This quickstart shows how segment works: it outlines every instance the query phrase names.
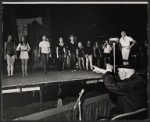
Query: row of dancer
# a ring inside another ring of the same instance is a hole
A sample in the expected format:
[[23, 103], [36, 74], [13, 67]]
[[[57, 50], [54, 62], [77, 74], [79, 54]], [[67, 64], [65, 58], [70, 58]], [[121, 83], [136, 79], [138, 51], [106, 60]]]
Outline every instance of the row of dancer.
[[[86, 69], [92, 69], [93, 61], [94, 58], [96, 62], [95, 63], [99, 68], [101, 60], [101, 59], [104, 60], [104, 66], [106, 66], [106, 63], [111, 63], [111, 58], [112, 46], [110, 45], [108, 40], [105, 40], [104, 44], [103, 44], [100, 46], [96, 41], [94, 46], [92, 46], [90, 41], [87, 41], [87, 43], [85, 47], [82, 45], [82, 42], [78, 42], [78, 44], [75, 43], [75, 37], [72, 35], [71, 34], [69, 38], [70, 40], [70, 44], [68, 45], [65, 44], [62, 37], [59, 38], [59, 42], [56, 47], [56, 56], [58, 60], [58, 72], [60, 72], [64, 70], [64, 66], [65, 62], [69, 62], [69, 66], [72, 72], [75, 71], [76, 59], [78, 59], [78, 63], [80, 70], [81, 68]], [[122, 59], [127, 62], [128, 62], [129, 54], [136, 41], [134, 40], [130, 37], [126, 35], [125, 31], [122, 31], [121, 33], [121, 37], [119, 41], [119, 47], [122, 54]], [[39, 42], [41, 43], [45, 43], [46, 46], [44, 48], [39, 46], [39, 49], [44, 49], [47, 45], [47, 52], [45, 56], [42, 56], [45, 63], [45, 72], [47, 72], [46, 68], [48, 65], [48, 60], [50, 52], [50, 46], [46, 40], [46, 36], [45, 38], [45, 42]], [[86, 65], [84, 64], [86, 61]], [[133, 42], [132, 43], [132, 44], [129, 43]], [[39, 52], [40, 54], [40, 51]]]
[[[58, 71], [63, 71], [64, 69], [64, 59], [70, 59], [70, 65], [71, 71], [75, 71], [76, 59], [78, 59], [79, 69], [83, 68], [89, 70], [87, 69], [92, 69], [93, 61], [93, 56], [96, 57], [97, 65], [99, 65], [100, 60], [99, 62], [101, 55], [104, 59], [105, 64], [111, 62], [106, 62], [106, 60], [110, 61], [110, 53], [112, 50], [111, 46], [109, 45], [108, 40], [105, 40], [105, 42], [103, 46], [102, 45], [103, 52], [101, 53], [99, 46], [99, 45], [96, 41], [94, 47], [92, 46], [90, 41], [87, 41], [87, 45], [84, 47], [82, 44], [82, 42], [79, 42], [77, 46], [75, 43], [75, 38], [72, 34], [69, 38], [70, 39], [70, 43], [68, 46], [64, 44], [63, 38], [61, 37], [59, 38], [59, 42], [57, 46], [56, 47], [56, 55], [59, 60], [58, 65]], [[29, 57], [28, 53], [31, 49], [24, 36], [22, 39], [20, 43], [18, 44], [17, 49], [11, 35], [9, 35], [8, 38], [7, 42], [5, 42], [4, 51], [4, 56], [7, 61], [7, 66], [8, 76], [13, 76], [14, 68], [14, 62], [16, 58], [17, 60], [17, 55], [16, 51], [20, 51], [20, 55], [22, 71], [22, 76], [27, 75], [25, 76], [29, 75], [27, 73], [28, 61]], [[39, 44], [39, 58], [41, 55], [43, 62], [44, 70], [47, 75], [48, 61], [49, 57], [51, 57], [51, 54], [50, 43], [45, 35], [44, 37], [43, 35], [42, 40]], [[120, 44], [121, 46], [122, 56], [125, 60], [127, 59], [128, 61], [128, 56], [131, 48], [135, 43], [135, 42], [132, 38], [127, 36], [125, 32], [123, 31], [121, 34]], [[131, 44], [130, 46], [130, 42], [133, 42], [132, 46]], [[84, 62], [86, 62], [86, 65], [84, 65]], [[84, 61], [84, 57], [85, 59], [87, 61]], [[103, 53], [103, 57], [102, 55]]]
[[[90, 41], [87, 41], [87, 42], [86, 46], [83, 46], [82, 42], [78, 42], [78, 43], [76, 46], [74, 39], [74, 38], [71, 34], [70, 39], [70, 43], [69, 45], [65, 45], [65, 44], [62, 37], [59, 38], [59, 42], [57, 46], [56, 47], [56, 55], [59, 60], [58, 61], [58, 71], [60, 72], [64, 70], [64, 65], [65, 61], [68, 62], [70, 62], [70, 68], [72, 72], [76, 70], [74, 70], [76, 64], [76, 60], [77, 58], [78, 62], [79, 69], [86, 69], [86, 70], [90, 69], [92, 70], [93, 61], [93, 57], [94, 57], [96, 61], [96, 65], [99, 66], [100, 66], [100, 57], [104, 57], [104, 60], [105, 64], [109, 62], [110, 64], [110, 60], [111, 54], [110, 56], [112, 49], [110, 45], [109, 46], [108, 40], [105, 40], [105, 42], [103, 46], [102, 45], [102, 50], [98, 42], [95, 42], [95, 44], [93, 47]], [[101, 51], [103, 50], [103, 52]], [[86, 66], [85, 64], [86, 62]]]

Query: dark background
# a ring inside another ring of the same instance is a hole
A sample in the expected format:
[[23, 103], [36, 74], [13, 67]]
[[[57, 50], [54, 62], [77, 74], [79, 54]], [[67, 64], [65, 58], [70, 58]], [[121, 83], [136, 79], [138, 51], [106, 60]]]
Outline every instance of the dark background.
[[[132, 37], [139, 43], [145, 42], [143, 41], [148, 39], [147, 38], [148, 16], [147, 4], [90, 4], [55, 4], [48, 4], [50, 5], [43, 4], [29, 5], [24, 4], [20, 5], [3, 5], [3, 19], [4, 27], [6, 23], [7, 24], [5, 20], [9, 21], [10, 17], [9, 19], [7, 15], [9, 8], [13, 9], [15, 18], [26, 18], [43, 17], [47, 17], [47, 11], [49, 12], [51, 19], [51, 25], [52, 38], [53, 42], [55, 42], [59, 40], [57, 39], [61, 36], [67, 41], [70, 34], [74, 34], [77, 38], [78, 41], [82, 41], [84, 42], [88, 40], [91, 40], [92, 42], [104, 40], [106, 38], [115, 37], [119, 37], [120, 39], [120, 33], [122, 30], [126, 31], [127, 35], [131, 36]], [[5, 32], [5, 27], [3, 31]], [[4, 34], [4, 38], [5, 37], [5, 33]], [[14, 7], [9, 7], [12, 6]]]

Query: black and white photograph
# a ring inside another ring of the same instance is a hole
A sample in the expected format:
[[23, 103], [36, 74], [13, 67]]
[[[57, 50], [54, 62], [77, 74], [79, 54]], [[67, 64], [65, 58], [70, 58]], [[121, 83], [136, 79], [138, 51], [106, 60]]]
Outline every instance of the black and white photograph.
[[148, 96], [149, 90], [148, 82], [149, 78], [148, 65], [148, 56], [149, 52], [148, 48], [149, 38], [149, 11], [148, 2], [131, 2], [126, 2], [2, 2], [2, 47], [1, 94], [1, 119], [4, 121], [89, 121], [142, 120], [149, 120], [148, 104], [149, 104]]

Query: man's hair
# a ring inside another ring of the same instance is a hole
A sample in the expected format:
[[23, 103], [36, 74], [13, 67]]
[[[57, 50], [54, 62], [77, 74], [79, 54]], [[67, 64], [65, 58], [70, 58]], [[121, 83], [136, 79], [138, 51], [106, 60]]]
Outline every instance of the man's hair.
[[126, 78], [128, 78], [133, 74], [135, 73], [135, 69], [122, 68], [118, 68], [118, 71], [120, 69], [125, 71], [126, 73]]
[[124, 31], [120, 32], [123, 33], [126, 35], [126, 32]]

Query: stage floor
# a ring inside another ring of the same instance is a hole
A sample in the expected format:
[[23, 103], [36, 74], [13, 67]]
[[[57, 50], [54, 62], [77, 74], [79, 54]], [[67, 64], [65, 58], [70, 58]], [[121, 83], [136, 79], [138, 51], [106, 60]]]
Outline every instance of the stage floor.
[[42, 69], [42, 71], [35, 71], [31, 73], [29, 73], [29, 76], [24, 76], [24, 77], [19, 73], [15, 74], [14, 77], [8, 77], [7, 75], [3, 75], [2, 78], [2, 88], [10, 87], [14, 86], [31, 85], [47, 83], [48, 85], [48, 83], [61, 82], [66, 82], [70, 81], [69, 82], [77, 80], [86, 80], [91, 79], [89, 80], [94, 79], [101, 79], [103, 75], [92, 72], [94, 71], [88, 70], [76, 70], [76, 72], [71, 72], [71, 70], [65, 70], [65, 71], [60, 73], [55, 70], [54, 71], [50, 71], [46, 74], [45, 74]]

